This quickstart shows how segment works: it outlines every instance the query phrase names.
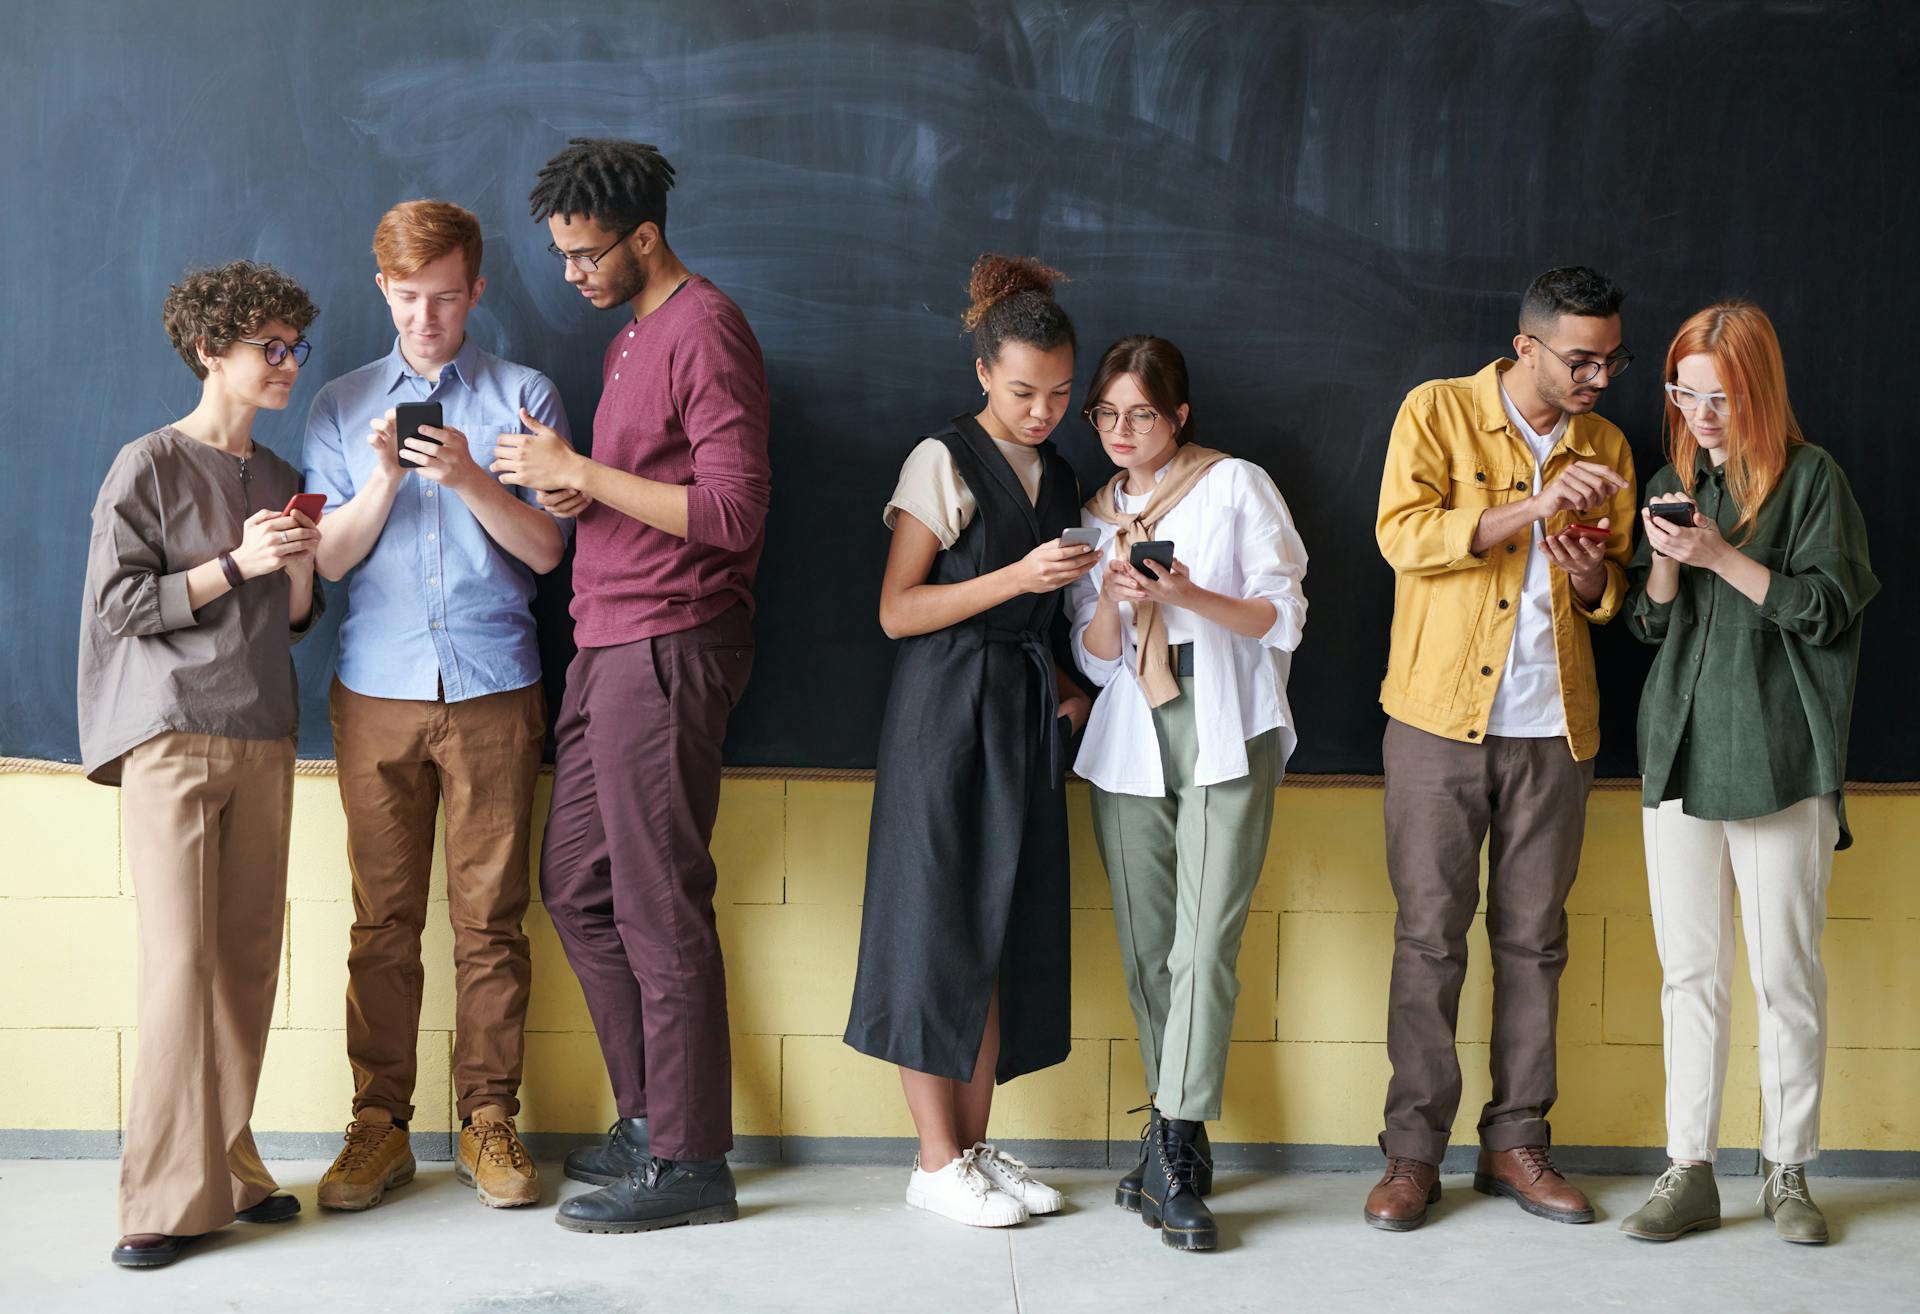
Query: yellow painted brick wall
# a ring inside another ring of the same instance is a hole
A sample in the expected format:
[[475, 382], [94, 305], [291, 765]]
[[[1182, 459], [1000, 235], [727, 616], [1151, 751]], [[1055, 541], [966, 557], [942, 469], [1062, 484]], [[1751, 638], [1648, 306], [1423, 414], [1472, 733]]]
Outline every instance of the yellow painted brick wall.
[[[893, 1071], [841, 1044], [857, 946], [870, 784], [727, 780], [715, 844], [734, 1029], [736, 1129], [743, 1136], [907, 1136], [911, 1131]], [[1394, 905], [1384, 869], [1378, 789], [1281, 789], [1270, 848], [1247, 928], [1221, 1141], [1371, 1145], [1388, 1073], [1383, 1040]], [[0, 1129], [116, 1129], [135, 1054], [133, 903], [119, 845], [118, 794], [71, 775], [0, 774], [0, 833], [9, 837], [0, 883]], [[1920, 797], [1860, 796], [1849, 803], [1859, 843], [1836, 862], [1825, 945], [1833, 999], [1824, 1140], [1831, 1149], [1920, 1150]], [[1560, 1103], [1553, 1118], [1562, 1144], [1657, 1146], [1663, 1141], [1658, 969], [1647, 910], [1636, 794], [1605, 790], [1593, 796], [1581, 876], [1571, 901], [1571, 963], [1562, 988]], [[351, 1088], [341, 1027], [350, 905], [339, 796], [330, 776], [298, 778], [284, 968], [255, 1126], [262, 1131], [326, 1131], [346, 1121]], [[1008, 1138], [1125, 1139], [1135, 1136], [1143, 1080], [1111, 927], [1107, 885], [1092, 842], [1086, 788], [1073, 786], [1073, 1048], [1068, 1062], [1016, 1082], [999, 1096], [995, 1128]], [[535, 959], [523, 1125], [530, 1130], [596, 1132], [612, 1118], [611, 1099], [583, 1001], [544, 908], [536, 901], [527, 920]], [[455, 1125], [449, 1075], [453, 1000], [444, 870], [437, 868], [425, 947], [430, 970], [422, 1014], [418, 1126], [431, 1131]], [[1742, 953], [1735, 980], [1736, 1027], [1723, 1134], [1729, 1148], [1756, 1144], [1759, 1120], [1753, 1001]], [[1483, 922], [1477, 922], [1459, 1040], [1467, 1084], [1458, 1131], [1466, 1144], [1485, 1093], [1490, 991]]]

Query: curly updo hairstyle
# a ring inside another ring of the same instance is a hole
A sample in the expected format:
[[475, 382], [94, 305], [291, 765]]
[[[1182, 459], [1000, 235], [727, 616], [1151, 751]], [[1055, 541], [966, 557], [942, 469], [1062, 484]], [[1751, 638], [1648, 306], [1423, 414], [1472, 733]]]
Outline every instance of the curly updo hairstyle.
[[1068, 281], [1065, 275], [1031, 258], [982, 253], [973, 265], [969, 281], [970, 306], [962, 318], [963, 327], [973, 335], [976, 357], [988, 365], [995, 363], [1005, 342], [1019, 342], [1044, 351], [1077, 346], [1073, 325], [1051, 292], [1056, 283]]
[[242, 259], [214, 268], [190, 269], [180, 282], [171, 286], [163, 307], [163, 322], [171, 341], [196, 378], [205, 380], [208, 372], [198, 353], [203, 349], [209, 357], [222, 357], [236, 341], [254, 336], [266, 323], [279, 320], [302, 334], [320, 313], [305, 291], [289, 277], [270, 266]]

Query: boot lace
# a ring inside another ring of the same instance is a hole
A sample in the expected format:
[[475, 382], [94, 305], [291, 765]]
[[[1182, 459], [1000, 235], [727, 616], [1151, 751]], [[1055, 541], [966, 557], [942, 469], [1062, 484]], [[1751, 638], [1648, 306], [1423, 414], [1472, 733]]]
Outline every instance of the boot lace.
[[497, 1166], [522, 1170], [527, 1164], [527, 1157], [511, 1123], [487, 1121], [471, 1124], [479, 1143], [477, 1151]]
[[1651, 1198], [1658, 1198], [1670, 1201], [1675, 1199], [1685, 1180], [1685, 1168], [1674, 1164], [1664, 1171], [1656, 1180], [1651, 1192]]
[[351, 1171], [370, 1162], [394, 1128], [392, 1123], [366, 1122], [355, 1119], [344, 1129], [345, 1142], [334, 1163], [334, 1170], [340, 1172]]
[[1803, 1164], [1776, 1164], [1764, 1184], [1759, 1199], [1759, 1203], [1764, 1203], [1769, 1193], [1775, 1193], [1779, 1198], [1798, 1200], [1809, 1205], [1813, 1204], [1805, 1181]]
[[1418, 1171], [1423, 1165], [1420, 1161], [1409, 1158], [1395, 1156], [1390, 1158], [1383, 1180], [1388, 1181], [1399, 1179], [1411, 1182], [1417, 1181]]
[[1194, 1191], [1194, 1176], [1202, 1166], [1211, 1169], [1213, 1163], [1199, 1151], [1197, 1139], [1189, 1140], [1181, 1136], [1169, 1120], [1163, 1120], [1157, 1148], [1161, 1165], [1169, 1183], [1169, 1199], [1183, 1191]]
[[1556, 1176], [1560, 1175], [1552, 1161], [1547, 1146], [1520, 1146], [1514, 1151], [1520, 1163], [1530, 1172], [1532, 1182], [1538, 1182], [1542, 1177], [1550, 1174]]

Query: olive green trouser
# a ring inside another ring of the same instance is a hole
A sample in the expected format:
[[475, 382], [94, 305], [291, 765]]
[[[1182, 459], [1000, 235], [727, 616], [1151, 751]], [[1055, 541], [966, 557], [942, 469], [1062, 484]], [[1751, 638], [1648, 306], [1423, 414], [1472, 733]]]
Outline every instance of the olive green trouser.
[[1279, 730], [1269, 730], [1247, 741], [1248, 775], [1209, 786], [1192, 785], [1197, 747], [1192, 677], [1180, 678], [1181, 696], [1153, 711], [1167, 793], [1157, 798], [1092, 790], [1097, 842], [1110, 879], [1121, 958], [1139, 1034], [1147, 1086], [1164, 1117], [1210, 1122], [1220, 1116], [1229, 1040], [1239, 985], [1235, 969], [1249, 906], [1267, 850], [1279, 765]]

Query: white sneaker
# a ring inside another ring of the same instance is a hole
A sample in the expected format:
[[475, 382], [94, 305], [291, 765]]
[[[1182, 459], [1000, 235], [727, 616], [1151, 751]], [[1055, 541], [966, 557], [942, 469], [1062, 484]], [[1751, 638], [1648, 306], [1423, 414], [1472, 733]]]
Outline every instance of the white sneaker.
[[982, 1173], [973, 1151], [969, 1150], [936, 1172], [923, 1171], [917, 1155], [905, 1197], [908, 1204], [971, 1226], [988, 1227], [1012, 1226], [1027, 1220], [1030, 1211], [1018, 1199], [1000, 1190]]
[[981, 1142], [973, 1146], [972, 1153], [982, 1173], [1000, 1191], [1022, 1203], [1030, 1214], [1038, 1215], [1056, 1212], [1064, 1207], [1065, 1197], [1061, 1192], [1035, 1179], [1022, 1161], [1000, 1150], [992, 1143]]

